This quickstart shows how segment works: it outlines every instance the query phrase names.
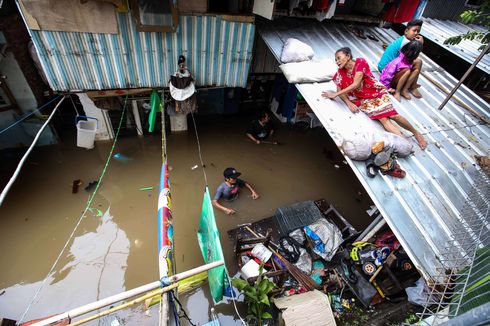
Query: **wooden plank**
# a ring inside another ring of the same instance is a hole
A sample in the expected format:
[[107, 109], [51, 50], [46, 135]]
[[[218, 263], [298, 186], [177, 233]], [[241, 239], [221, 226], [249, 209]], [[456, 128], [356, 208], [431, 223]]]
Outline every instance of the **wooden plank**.
[[[106, 2], [92, 1], [83, 4], [78, 0], [20, 0], [21, 8], [31, 29], [54, 31], [79, 32], [114, 34], [118, 34], [118, 27], [114, 5]], [[38, 25], [36, 29], [35, 21]]]
[[112, 97], [116, 96], [133, 95], [148, 93], [149, 93], [153, 90], [150, 88], [139, 88], [137, 89], [124, 89], [110, 90], [92, 91], [88, 91], [86, 92], [89, 97], [94, 98]]

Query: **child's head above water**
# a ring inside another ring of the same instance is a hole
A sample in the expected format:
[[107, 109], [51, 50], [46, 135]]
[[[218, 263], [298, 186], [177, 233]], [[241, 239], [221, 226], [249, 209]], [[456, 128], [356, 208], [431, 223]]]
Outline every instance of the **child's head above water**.
[[419, 35], [423, 22], [422, 20], [416, 19], [417, 20], [413, 20], [407, 23], [407, 26], [404, 33], [406, 38], [412, 40], [413, 40]]
[[401, 48], [401, 52], [404, 55], [408, 62], [412, 63], [419, 55], [422, 52], [423, 46], [419, 41], [413, 40], [408, 43]]

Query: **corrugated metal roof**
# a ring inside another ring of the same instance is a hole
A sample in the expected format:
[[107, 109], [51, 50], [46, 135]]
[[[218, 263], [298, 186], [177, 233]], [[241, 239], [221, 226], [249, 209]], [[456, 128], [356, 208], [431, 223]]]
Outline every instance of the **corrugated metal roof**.
[[450, 5], [448, 4], [448, 0], [431, 0], [426, 2], [427, 3], [422, 15], [429, 18], [446, 19], [454, 20], [459, 18], [459, 16], [465, 8], [465, 4], [468, 0], [451, 0]]
[[[487, 31], [483, 27], [475, 25], [465, 25], [461, 23], [453, 21], [424, 18], [424, 22], [421, 33], [424, 37], [434, 42], [470, 63], [471, 65], [480, 54], [479, 47], [483, 44], [477, 40], [465, 40], [456, 45], [448, 45], [443, 43], [447, 38], [467, 33], [469, 31]], [[490, 75], [490, 54], [486, 54], [482, 59], [477, 66], [481, 70]]]
[[[380, 175], [372, 179], [366, 175], [364, 162], [353, 161], [346, 157], [347, 161], [421, 273], [427, 278], [438, 278], [441, 266], [440, 258], [455, 232], [466, 232], [460, 221], [462, 215], [460, 210], [469, 199], [468, 193], [480, 172], [473, 155], [490, 155], [490, 128], [466, 109], [451, 100], [442, 111], [436, 109], [446, 95], [439, 87], [449, 89], [458, 82], [423, 54], [424, 74], [419, 80], [424, 98], [394, 103], [397, 111], [411, 121], [424, 135], [430, 144], [424, 152], [415, 145], [415, 154], [398, 161], [408, 176], [404, 180]], [[288, 19], [281, 21], [267, 22], [263, 21], [257, 22], [259, 32], [278, 61], [284, 42], [291, 37], [297, 38], [313, 47], [316, 57], [320, 59], [329, 58], [333, 59], [336, 49], [347, 46], [351, 48], [355, 57], [363, 57], [369, 62], [374, 74], [378, 74], [376, 66], [383, 51], [382, 42], [388, 43], [398, 36], [394, 31], [378, 28], [359, 27], [379, 38], [380, 42], [359, 38], [350, 33], [344, 25], [331, 22], [308, 22]], [[301, 84], [296, 86], [337, 144], [341, 144], [343, 134], [382, 127], [363, 114], [352, 114], [339, 99], [332, 101], [321, 98], [321, 91], [335, 89], [333, 82], [316, 84]], [[463, 103], [485, 118], [490, 119], [490, 106], [463, 85], [455, 94]], [[483, 214], [475, 204], [475, 214]], [[441, 86], [436, 87], [429, 78]], [[490, 199], [484, 198], [487, 204]]]
[[246, 87], [252, 52], [255, 28], [254, 24], [224, 20], [219, 16], [179, 16], [179, 27], [176, 33], [137, 32], [134, 20], [130, 14], [118, 13], [117, 17], [120, 34], [105, 34], [41, 31], [31, 31], [41, 62], [51, 88], [57, 91], [80, 90], [95, 90], [125, 88], [156, 87], [166, 87], [171, 74], [176, 70], [178, 56], [182, 54], [187, 57], [187, 63], [199, 86], [209, 86]]

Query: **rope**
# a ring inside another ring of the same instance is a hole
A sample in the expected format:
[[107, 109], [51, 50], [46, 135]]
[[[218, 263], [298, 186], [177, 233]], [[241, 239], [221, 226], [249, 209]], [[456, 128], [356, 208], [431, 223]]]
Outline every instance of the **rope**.
[[161, 119], [162, 129], [161, 127], [162, 133], [162, 163], [165, 164], [167, 163], [167, 145], [165, 127], [165, 117], [164, 98], [164, 94], [162, 91], [161, 108]]
[[30, 116], [37, 112], [38, 112], [47, 106], [54, 101], [60, 98], [62, 96], [57, 96], [57, 97], [51, 100], [43, 105], [37, 109], [28, 114], [23, 116], [22, 118], [6, 128], [0, 131], [0, 135], [1, 134], [5, 132], [9, 129], [13, 127], [29, 117]]
[[51, 113], [49, 117], [39, 130], [30, 146], [20, 161], [14, 173], [5, 187], [0, 195], [0, 207], [5, 199], [11, 187], [15, 181], [22, 167], [41, 135], [45, 128], [49, 123], [53, 117], [56, 112], [58, 108], [65, 98], [64, 96], [58, 103]]
[[42, 289], [44, 287], [49, 275], [51, 275], [62, 256], [68, 245], [72, 239], [86, 213], [89, 209], [96, 194], [100, 186], [102, 180], [105, 174], [112, 156], [112, 154], [115, 148], [123, 120], [126, 109], [128, 95], [126, 95], [124, 106], [115, 137], [112, 147], [107, 158], [107, 160], [100, 177], [97, 183], [96, 187], [94, 191], [88, 200], [87, 205], [70, 235], [58, 256], [55, 261], [50, 270], [37, 290], [23, 314], [17, 324], [21, 324]]
[[[199, 137], [196, 124], [193, 113], [191, 110], [191, 115], [195, 132], [199, 155], [201, 166], [203, 173], [206, 186], [208, 186], [207, 176], [205, 170], [205, 168], [202, 157], [202, 153], [200, 143]], [[231, 286], [232, 300], [234, 307], [235, 311], [237, 314], [243, 325], [247, 325], [246, 323], [239, 313], [236, 304], [236, 300], [232, 285], [232, 283], [228, 274], [228, 272], [225, 265], [225, 272], [229, 285]]]
[[200, 142], [198, 134], [197, 128], [192, 110], [191, 111], [191, 115], [195, 132], [198, 149], [199, 156], [202, 170], [203, 172], [205, 183], [206, 186], [208, 186], [207, 176], [205, 170], [205, 166], [203, 162], [201, 149]]
[[170, 295], [172, 298], [172, 300], [175, 300], [179, 306], [183, 314], [178, 316], [180, 317], [178, 318], [185, 318], [191, 326], [196, 326], [191, 320], [187, 313], [183, 307], [183, 306], [176, 296], [175, 295], [173, 291], [170, 291]]

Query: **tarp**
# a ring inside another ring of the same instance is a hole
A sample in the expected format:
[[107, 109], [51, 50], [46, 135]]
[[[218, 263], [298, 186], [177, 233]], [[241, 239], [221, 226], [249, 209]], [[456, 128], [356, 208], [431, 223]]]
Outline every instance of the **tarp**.
[[[220, 241], [220, 237], [216, 222], [208, 187], [206, 186], [205, 192], [203, 197], [203, 201], [200, 224], [198, 232], [198, 239], [203, 258], [206, 264], [209, 263], [220, 260], [224, 261], [224, 257]], [[216, 303], [222, 300], [225, 283], [225, 269], [224, 265], [208, 270], [208, 278], [210, 289], [214, 303]]]

